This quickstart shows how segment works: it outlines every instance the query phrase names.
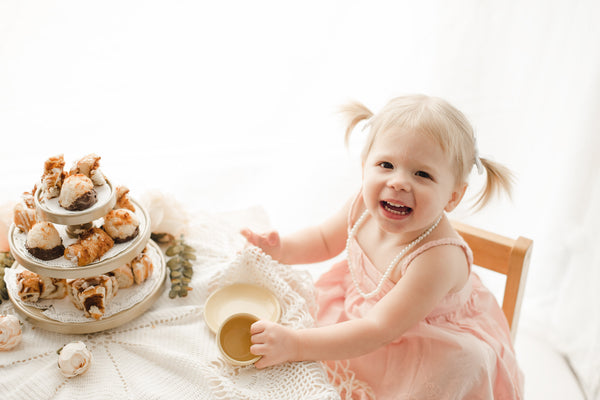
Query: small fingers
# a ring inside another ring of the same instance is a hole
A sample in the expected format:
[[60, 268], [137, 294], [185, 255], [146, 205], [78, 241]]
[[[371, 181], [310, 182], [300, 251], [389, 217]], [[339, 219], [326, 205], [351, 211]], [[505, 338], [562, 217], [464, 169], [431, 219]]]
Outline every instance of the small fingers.
[[255, 244], [256, 244], [257, 240], [256, 239], [257, 235], [254, 232], [247, 228], [244, 228], [240, 230], [240, 234], [246, 238], [250, 243]]
[[264, 355], [266, 352], [265, 345], [261, 344], [254, 344], [250, 347], [250, 351], [253, 355], [260, 356]]
[[240, 234], [245, 237], [248, 242], [254, 245], [262, 248], [266, 246], [273, 246], [277, 245], [279, 240], [279, 236], [277, 232], [273, 231], [266, 233], [262, 233], [258, 234], [247, 228], [240, 229]]
[[252, 344], [264, 344], [265, 342], [265, 335], [262, 333], [258, 333], [256, 334], [252, 334], [251, 338], [250, 339]]
[[267, 234], [266, 239], [267, 243], [271, 246], [275, 246], [278, 244], [279, 240], [279, 236], [277, 232], [273, 231], [272, 231]]
[[250, 330], [251, 335], [256, 335], [254, 334], [262, 333], [265, 329], [265, 324], [262, 320], [258, 320], [260, 321], [255, 322], [251, 325]]
[[266, 357], [261, 357], [258, 361], [254, 363], [255, 368], [260, 369], [270, 366], [270, 363], [264, 358]]

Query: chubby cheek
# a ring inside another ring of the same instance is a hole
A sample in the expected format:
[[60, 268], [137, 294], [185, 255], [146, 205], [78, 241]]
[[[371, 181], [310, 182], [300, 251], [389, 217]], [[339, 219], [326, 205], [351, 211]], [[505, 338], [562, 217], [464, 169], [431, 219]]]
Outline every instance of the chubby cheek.
[[415, 205], [413, 212], [416, 217], [422, 216], [428, 218], [432, 216], [438, 215], [444, 208], [446, 204], [446, 199], [441, 197], [439, 193], [425, 189], [421, 189], [421, 190], [413, 192], [414, 195]]
[[365, 204], [370, 211], [374, 211], [377, 206], [378, 208], [379, 200], [379, 195], [381, 191], [381, 187], [373, 182], [373, 180], [363, 180], [362, 191], [363, 191], [362, 195]]

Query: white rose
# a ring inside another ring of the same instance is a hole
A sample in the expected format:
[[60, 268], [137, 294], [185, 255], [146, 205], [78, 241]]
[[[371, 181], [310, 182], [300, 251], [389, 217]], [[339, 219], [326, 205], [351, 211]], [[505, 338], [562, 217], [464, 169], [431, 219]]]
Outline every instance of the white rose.
[[58, 365], [61, 373], [66, 377], [73, 377], [85, 373], [89, 368], [93, 358], [91, 353], [83, 342], [80, 341], [67, 344], [60, 351], [58, 359]]
[[17, 346], [21, 341], [21, 327], [20, 322], [18, 318], [12, 315], [8, 315], [6, 316], [0, 316], [0, 351], [4, 351], [9, 350]]
[[189, 222], [189, 218], [182, 205], [176, 201], [174, 196], [166, 195], [159, 191], [149, 191], [141, 198], [141, 202], [148, 212], [150, 219], [150, 229], [152, 233], [168, 233], [176, 237], [182, 234], [187, 230], [187, 226]]

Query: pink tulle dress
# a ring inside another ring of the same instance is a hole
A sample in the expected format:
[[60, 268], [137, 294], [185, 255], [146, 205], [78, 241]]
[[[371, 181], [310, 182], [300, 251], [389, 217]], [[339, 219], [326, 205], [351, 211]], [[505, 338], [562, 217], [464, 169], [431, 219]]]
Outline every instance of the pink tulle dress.
[[[471, 271], [468, 282], [460, 291], [446, 295], [429, 315], [392, 343], [373, 352], [350, 360], [325, 362], [331, 382], [337, 386], [343, 398], [384, 400], [389, 399], [521, 399], [523, 395], [523, 376], [517, 364], [506, 319], [495, 298], [488, 289], [483, 286], [476, 274]], [[348, 269], [348, 262], [345, 260], [336, 264], [317, 281], [318, 324], [322, 326], [362, 317], [395, 285], [391, 280], [385, 281], [379, 294], [369, 299], [364, 299], [355, 287]], [[352, 266], [364, 292], [371, 292], [380, 281], [382, 274], [368, 259], [355, 239], [350, 245], [350, 251]], [[449, 238], [426, 243], [407, 255], [396, 268], [401, 268], [402, 274], [411, 266], [411, 261], [432, 247], [446, 245], [458, 246], [464, 250], [471, 268], [472, 252], [462, 239]]]

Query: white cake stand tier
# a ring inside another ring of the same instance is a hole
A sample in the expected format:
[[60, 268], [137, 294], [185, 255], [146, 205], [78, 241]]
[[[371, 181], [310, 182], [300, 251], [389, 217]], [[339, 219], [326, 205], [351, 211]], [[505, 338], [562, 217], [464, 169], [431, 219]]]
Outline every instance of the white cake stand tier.
[[116, 191], [109, 180], [106, 180], [106, 184], [99, 186], [95, 186], [97, 197], [97, 202], [87, 209], [80, 211], [70, 211], [65, 209], [60, 206], [58, 197], [46, 200], [41, 200], [42, 190], [38, 189], [34, 195], [34, 199], [37, 211], [41, 214], [42, 218], [47, 221], [67, 226], [66, 232], [70, 237], [77, 238], [80, 232], [91, 227], [91, 222], [106, 215], [116, 205]]
[[[46, 330], [67, 334], [93, 333], [113, 328], [128, 322], [144, 313], [158, 298], [163, 291], [166, 274], [166, 264], [164, 256], [158, 245], [150, 239], [151, 232], [149, 214], [142, 205], [130, 198], [139, 221], [139, 231], [136, 237], [127, 242], [116, 244], [101, 257], [88, 265], [78, 266], [63, 256], [48, 261], [35, 258], [26, 248], [27, 235], [13, 223], [9, 230], [9, 240], [10, 250], [16, 261], [12, 267], [15, 271], [15, 277], [18, 269], [25, 268], [40, 275], [56, 278], [73, 279], [91, 277], [107, 273], [130, 262], [147, 247], [153, 261], [153, 274], [150, 280], [127, 289], [120, 296], [135, 297], [126, 307], [98, 320], [82, 317], [83, 321], [69, 321], [61, 320], [65, 315], [61, 314], [56, 318], [49, 317], [38, 304], [28, 304], [22, 301], [16, 292], [9, 295], [17, 311], [35, 325]], [[34, 196], [37, 212], [45, 220], [53, 223], [60, 235], [65, 248], [77, 241], [77, 232], [84, 228], [101, 227], [103, 223], [103, 217], [116, 205], [116, 192], [108, 180], [107, 184], [97, 187], [98, 202], [84, 211], [68, 211], [59, 206], [57, 198], [44, 201], [40, 199], [39, 189]], [[66, 299], [56, 300], [65, 303]]]
[[[124, 293], [130, 291], [143, 291], [143, 298], [129, 307], [109, 316], [96, 320], [92, 318], [84, 318], [81, 310], [83, 321], [65, 322], [47, 316], [42, 309], [21, 301], [19, 297], [9, 290], [9, 296], [17, 312], [30, 321], [33, 325], [46, 330], [63, 334], [82, 334], [98, 332], [114, 328], [131, 321], [141, 315], [150, 308], [162, 293], [165, 285], [166, 269], [166, 264], [161, 250], [155, 242], [149, 241], [148, 245], [153, 261], [153, 277], [141, 285], [134, 285], [130, 288], [119, 290], [116, 296], [132, 296], [132, 293]], [[12, 269], [19, 269], [19, 264], [15, 262]], [[68, 302], [68, 299], [53, 300], [59, 302]], [[76, 310], [74, 304], [72, 309]]]
[[[109, 272], [128, 263], [141, 253], [149, 241], [151, 235], [149, 214], [139, 203], [132, 199], [131, 201], [136, 209], [136, 215], [140, 222], [138, 235], [133, 239], [124, 243], [116, 244], [105, 254], [99, 259], [85, 266], [78, 266], [63, 256], [53, 260], [45, 261], [32, 256], [25, 247], [26, 241], [26, 234], [12, 224], [9, 230], [9, 243], [11, 252], [18, 263], [32, 272], [49, 277], [71, 279], [94, 276]], [[90, 223], [101, 227], [103, 217], [108, 211], [104, 212], [104, 206], [92, 211], [83, 211], [91, 220], [82, 220], [80, 215], [76, 214], [72, 215], [65, 214], [59, 217], [61, 222], [57, 222], [56, 227], [63, 240], [65, 247], [77, 241], [67, 233], [68, 227], [73, 225], [73, 221], [79, 221], [83, 223]], [[52, 215], [47, 210], [45, 216]]]

